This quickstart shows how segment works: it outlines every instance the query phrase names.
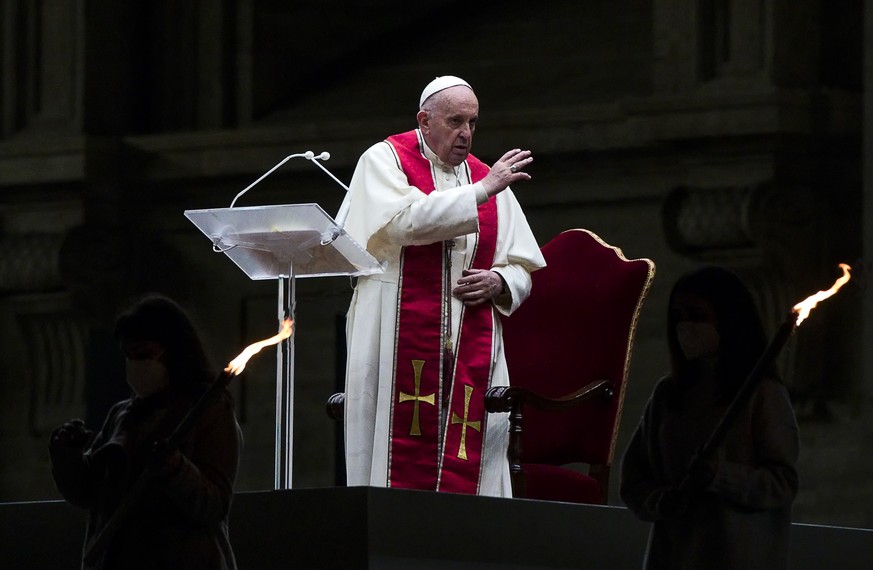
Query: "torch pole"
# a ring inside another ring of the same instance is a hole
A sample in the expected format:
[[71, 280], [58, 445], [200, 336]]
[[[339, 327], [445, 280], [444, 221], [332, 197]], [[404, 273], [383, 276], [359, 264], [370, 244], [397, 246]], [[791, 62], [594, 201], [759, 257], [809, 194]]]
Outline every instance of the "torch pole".
[[[121, 503], [103, 527], [86, 546], [83, 560], [89, 566], [94, 565], [117, 533], [148, 486], [151, 479], [151, 473], [147, 466], [140, 474], [128, 491]], [[157, 443], [152, 452], [151, 463], [155, 464], [178, 448], [184, 438], [206, 409], [225, 388], [234, 375], [225, 369], [217, 378], [201, 395], [197, 401], [189, 410], [167, 439]]]
[[717, 425], [702, 446], [697, 452], [690, 463], [689, 468], [679, 487], [680, 492], [689, 492], [693, 484], [692, 475], [695, 471], [696, 465], [710, 458], [722, 443], [737, 417], [744, 408], [770, 366], [779, 354], [796, 327], [797, 314], [792, 311], [772, 339], [741, 386]]

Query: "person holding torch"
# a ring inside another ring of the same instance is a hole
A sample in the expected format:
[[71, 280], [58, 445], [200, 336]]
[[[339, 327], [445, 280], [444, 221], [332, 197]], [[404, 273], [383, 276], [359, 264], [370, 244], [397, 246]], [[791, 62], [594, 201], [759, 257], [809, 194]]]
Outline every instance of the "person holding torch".
[[[114, 333], [126, 360], [126, 378], [133, 395], [112, 407], [99, 433], [89, 432], [81, 420], [71, 420], [52, 432], [49, 448], [53, 475], [58, 490], [69, 503], [88, 510], [88, 520], [82, 568], [137, 570], [161, 568], [236, 569], [235, 557], [228, 538], [228, 519], [243, 441], [230, 394], [222, 387], [215, 398], [200, 398], [217, 382], [222, 381], [210, 364], [192, 321], [179, 305], [166, 297], [152, 295], [141, 299], [118, 317]], [[173, 446], [165, 451], [159, 447], [172, 436]], [[190, 415], [191, 408], [202, 403], [195, 418]], [[185, 420], [186, 429], [181, 433], [176, 428]], [[99, 548], [92, 548], [96, 538], [102, 538]]]
[[781, 383], [774, 361], [768, 362], [763, 374], [729, 426], [715, 452], [704, 457], [696, 456], [729, 408], [768, 345], [764, 330], [750, 293], [736, 275], [720, 267], [705, 267], [682, 277], [673, 287], [669, 304], [667, 339], [671, 358], [671, 373], [657, 383], [624, 455], [621, 466], [620, 496], [636, 517], [652, 523], [644, 564], [646, 569], [787, 569], [792, 505], [798, 490], [799, 431], [786, 387]]

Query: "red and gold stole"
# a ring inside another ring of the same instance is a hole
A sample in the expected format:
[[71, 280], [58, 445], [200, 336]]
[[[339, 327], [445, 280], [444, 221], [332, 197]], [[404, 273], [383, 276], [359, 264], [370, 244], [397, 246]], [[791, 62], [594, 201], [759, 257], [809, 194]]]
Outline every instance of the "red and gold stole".
[[[445, 278], [446, 243], [439, 242], [430, 245], [404, 247], [401, 256], [395, 351], [393, 397], [389, 449], [389, 486], [474, 494], [478, 489], [485, 429], [484, 393], [490, 385], [493, 335], [492, 307], [490, 303], [464, 308], [455, 352], [454, 371], [444, 369], [443, 349], [446, 345], [446, 328], [451, 335], [451, 325], [445, 326], [446, 302], [451, 302], [451, 289], [455, 285]], [[432, 166], [420, 149], [417, 130], [388, 138], [411, 185], [428, 194], [435, 189]], [[493, 197], [478, 207], [479, 231], [472, 267], [489, 269], [493, 264], [497, 235], [497, 200]], [[467, 160], [473, 183], [481, 180], [488, 173], [488, 166], [469, 154]], [[448, 390], [445, 431], [441, 434], [441, 406], [445, 395], [443, 390]]]

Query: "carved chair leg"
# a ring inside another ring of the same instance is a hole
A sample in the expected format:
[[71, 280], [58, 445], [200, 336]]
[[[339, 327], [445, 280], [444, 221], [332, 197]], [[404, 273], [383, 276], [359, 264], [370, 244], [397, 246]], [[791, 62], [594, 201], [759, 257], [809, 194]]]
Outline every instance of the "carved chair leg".
[[507, 452], [513, 496], [523, 498], [527, 496], [526, 491], [526, 482], [521, 463], [522, 451], [522, 405], [519, 403], [512, 406], [509, 416], [509, 438]]

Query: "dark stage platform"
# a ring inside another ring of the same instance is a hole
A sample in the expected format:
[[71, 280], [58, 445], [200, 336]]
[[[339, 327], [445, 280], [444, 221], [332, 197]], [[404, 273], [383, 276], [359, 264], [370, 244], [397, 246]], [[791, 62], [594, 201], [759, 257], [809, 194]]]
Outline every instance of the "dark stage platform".
[[[231, 521], [231, 537], [241, 570], [304, 569], [513, 569], [565, 569], [576, 568], [615, 570], [640, 568], [649, 526], [636, 520], [627, 509], [512, 499], [502, 499], [359, 487], [240, 493], [235, 499]], [[84, 529], [84, 514], [62, 501], [0, 504], [0, 565], [4, 568], [55, 569], [77, 568]], [[792, 569], [867, 569], [873, 557], [873, 530], [795, 524], [792, 536]]]

